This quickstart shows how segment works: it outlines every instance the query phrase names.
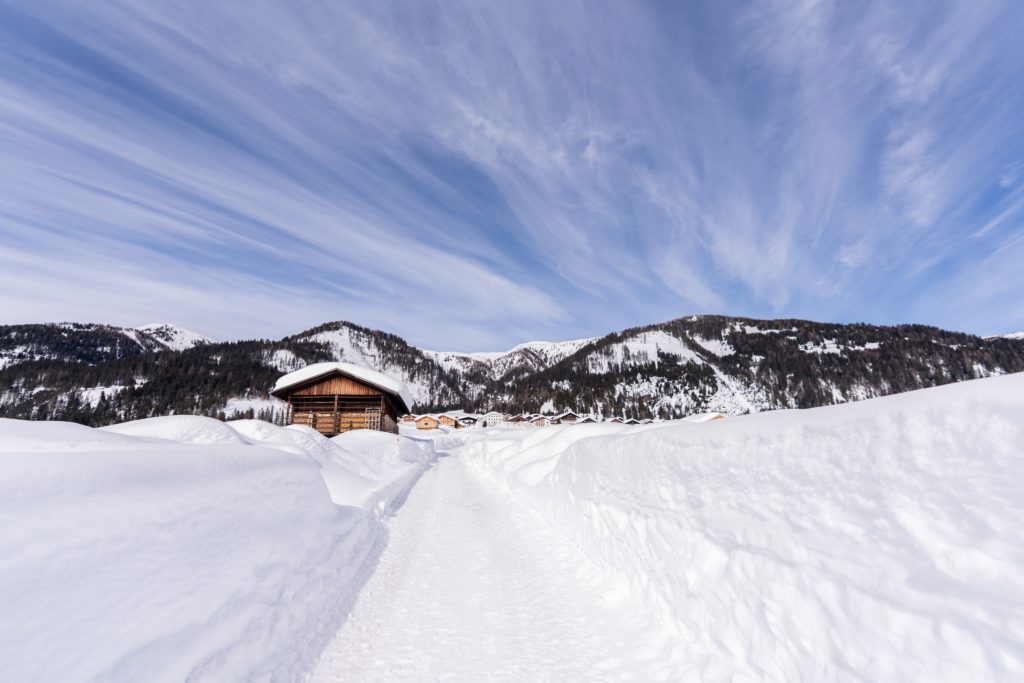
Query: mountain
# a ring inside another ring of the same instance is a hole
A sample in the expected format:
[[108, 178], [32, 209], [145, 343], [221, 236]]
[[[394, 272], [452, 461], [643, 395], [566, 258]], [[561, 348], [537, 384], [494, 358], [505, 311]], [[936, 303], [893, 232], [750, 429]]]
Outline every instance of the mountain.
[[198, 345], [213, 343], [209, 338], [170, 324], [153, 324], [135, 328], [128, 328], [96, 324], [59, 323], [51, 324], [0, 325], [0, 368], [27, 361], [51, 359], [72, 360], [90, 364], [165, 350], [178, 351]]
[[160, 344], [167, 350], [179, 351], [200, 345], [216, 343], [213, 339], [174, 325], [165, 323], [152, 323], [132, 329], [146, 335]]
[[526, 402], [556, 411], [566, 408], [641, 417], [677, 417], [694, 412], [715, 411], [732, 414], [783, 408], [803, 408], [852, 401], [953, 382], [1024, 370], [1024, 341], [983, 338], [921, 325], [877, 326], [862, 324], [834, 324], [795, 320], [757, 320], [719, 316], [693, 316], [655, 325], [636, 328], [602, 337], [548, 368], [494, 387], [490, 397], [496, 406], [513, 408]]
[[455, 371], [463, 374], [484, 372], [490, 380], [495, 380], [510, 373], [527, 373], [542, 370], [551, 366], [574, 353], [584, 346], [596, 340], [595, 338], [556, 342], [534, 341], [520, 344], [505, 352], [477, 352], [473, 353], [425, 351], [423, 353], [449, 371]]
[[408, 383], [417, 411], [452, 409], [542, 412], [568, 409], [609, 416], [671, 418], [708, 410], [732, 414], [840, 403], [959, 381], [1024, 370], [1024, 339], [980, 337], [921, 325], [880, 326], [788, 320], [762, 320], [710, 315], [690, 317], [626, 330], [601, 337], [563, 342], [530, 342], [499, 353], [440, 352], [418, 349], [398, 336], [342, 321], [327, 323], [279, 340], [216, 342], [168, 324], [130, 328], [72, 323], [0, 326], [0, 416], [39, 419], [63, 419], [96, 425], [163, 414], [244, 415], [279, 421], [284, 406], [267, 393], [279, 375], [314, 362], [339, 360], [366, 365]]

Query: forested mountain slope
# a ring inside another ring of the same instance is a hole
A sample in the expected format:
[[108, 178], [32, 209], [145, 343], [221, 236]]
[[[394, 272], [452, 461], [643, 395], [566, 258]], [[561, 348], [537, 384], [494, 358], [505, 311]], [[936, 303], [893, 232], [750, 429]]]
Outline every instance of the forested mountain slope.
[[279, 375], [316, 361], [339, 360], [365, 365], [399, 378], [409, 385], [418, 410], [463, 409], [520, 412], [573, 410], [591, 414], [668, 418], [712, 410], [733, 414], [783, 408], [801, 408], [844, 402], [969, 379], [1024, 370], [1024, 340], [1003, 337], [985, 338], [919, 325], [881, 326], [785, 320], [766, 321], [722, 316], [693, 316], [587, 339], [556, 343], [532, 342], [503, 353], [443, 353], [417, 349], [398, 336], [341, 321], [328, 323], [282, 339], [216, 343], [167, 325], [134, 329], [70, 323], [0, 326], [0, 416], [70, 420], [95, 425], [162, 414], [247, 415], [280, 420], [282, 406], [267, 393]]

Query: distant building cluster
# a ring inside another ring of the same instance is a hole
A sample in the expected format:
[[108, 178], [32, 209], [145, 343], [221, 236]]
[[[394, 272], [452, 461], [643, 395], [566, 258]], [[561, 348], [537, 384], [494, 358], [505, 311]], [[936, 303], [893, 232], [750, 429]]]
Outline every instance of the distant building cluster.
[[535, 413], [511, 414], [494, 411], [482, 414], [470, 413], [463, 411], [452, 411], [444, 413], [406, 414], [401, 418], [404, 423], [414, 423], [417, 429], [428, 430], [444, 427], [459, 429], [470, 427], [538, 427], [567, 424], [605, 423], [635, 425], [653, 423], [651, 419], [640, 420], [633, 418], [626, 419], [617, 417], [607, 418], [590, 415], [581, 415], [569, 410], [555, 415]]

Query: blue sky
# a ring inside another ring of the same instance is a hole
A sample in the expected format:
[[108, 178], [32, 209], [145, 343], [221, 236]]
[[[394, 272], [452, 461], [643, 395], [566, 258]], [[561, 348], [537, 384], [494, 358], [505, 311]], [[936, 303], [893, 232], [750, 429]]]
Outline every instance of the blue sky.
[[922, 322], [986, 335], [1024, 329], [1024, 14], [1018, 2], [755, 2], [751, 3], [531, 2], [360, 3], [356, 2], [0, 3], [0, 321], [74, 320], [134, 324], [168, 320], [218, 338], [278, 337], [327, 320], [346, 319], [396, 332], [419, 346], [466, 350], [501, 349], [529, 339], [566, 339], [702, 312], [840, 321]]

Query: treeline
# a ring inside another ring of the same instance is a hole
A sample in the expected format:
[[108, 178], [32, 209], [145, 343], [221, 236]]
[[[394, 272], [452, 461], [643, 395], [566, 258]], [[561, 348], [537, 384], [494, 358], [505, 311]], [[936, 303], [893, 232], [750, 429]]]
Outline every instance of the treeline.
[[370, 329], [345, 321], [335, 321], [311, 328], [285, 339], [285, 341], [301, 339], [327, 333], [344, 333], [348, 330], [370, 340], [378, 356], [392, 374], [400, 374], [413, 383], [427, 387], [432, 400], [411, 407], [416, 411], [425, 412], [461, 408], [470, 400], [467, 385], [483, 383], [488, 380], [482, 369], [471, 368], [467, 373], [449, 372], [432, 359], [397, 335]]
[[[830, 324], [791, 319], [767, 321], [719, 316], [703, 316], [630, 329], [603, 337], [544, 371], [524, 376], [510, 373], [484, 392], [491, 400], [478, 401], [476, 407], [511, 412], [537, 412], [542, 406], [631, 417], [676, 417], [685, 403], [691, 412], [706, 411], [719, 383], [715, 369], [766, 397], [770, 408], [806, 408], [901, 392], [982, 377], [997, 372], [1024, 371], [1024, 342], [1000, 338], [986, 339], [923, 325], [876, 326], [865, 324]], [[671, 334], [705, 360], [703, 365], [660, 354], [659, 359], [628, 358], [628, 349], [623, 349], [623, 362], [609, 364], [607, 372], [594, 373], [590, 366], [596, 359], [611, 358], [613, 347], [641, 333], [659, 331]], [[719, 357], [707, 351], [696, 340], [725, 340], [733, 352]]]
[[[744, 387], [766, 408], [805, 408], [923, 388], [995, 373], [1024, 371], [1024, 341], [980, 338], [921, 325], [877, 326], [862, 324], [843, 325], [793, 320], [764, 321], [718, 316], [703, 316], [622, 331], [596, 340], [560, 362], [538, 371], [519, 365], [497, 380], [490, 380], [485, 364], [468, 364], [464, 371], [448, 370], [398, 336], [342, 322], [327, 323], [279, 341], [259, 340], [204, 345], [180, 352], [157, 351], [129, 342], [121, 328], [98, 325], [0, 326], [0, 358], [14, 363], [0, 370], [0, 416], [33, 419], [68, 420], [95, 426], [165, 414], [192, 414], [222, 417], [228, 399], [265, 400], [279, 375], [296, 367], [282, 362], [279, 351], [307, 363], [336, 360], [335, 352], [326, 341], [308, 341], [317, 334], [354, 334], [380, 362], [383, 371], [401, 375], [427, 389], [430, 399], [411, 408], [416, 412], [464, 409], [473, 411], [538, 412], [544, 407], [610, 416], [668, 419], [711, 409], [723, 382]], [[704, 363], [661, 352], [655, 357], [615, 346], [639, 334], [659, 331], [675, 337]], [[253, 409], [244, 415], [278, 422], [284, 416], [271, 408]], [[732, 352], [717, 357], [704, 347], [710, 339], [728, 345]]]
[[90, 364], [116, 359], [138, 357], [160, 348], [159, 344], [144, 332], [137, 331], [133, 336], [126, 335], [124, 330], [115, 326], [72, 323], [57, 324], [0, 325], [0, 355], [18, 363], [42, 358], [72, 360]]
[[[161, 352], [91, 364], [68, 360], [40, 360], [13, 365], [0, 371], [0, 387], [4, 387], [4, 395], [0, 397], [0, 416], [25, 419], [66, 420], [96, 426], [122, 421], [169, 414], [191, 414], [222, 417], [224, 405], [229, 398], [243, 397], [266, 398], [281, 371], [269, 364], [272, 351], [284, 348], [309, 363], [331, 360], [331, 355], [324, 345], [306, 342], [245, 341], [207, 345], [179, 352]], [[102, 391], [95, 406], [82, 398], [82, 391], [111, 386], [111, 391]]]

